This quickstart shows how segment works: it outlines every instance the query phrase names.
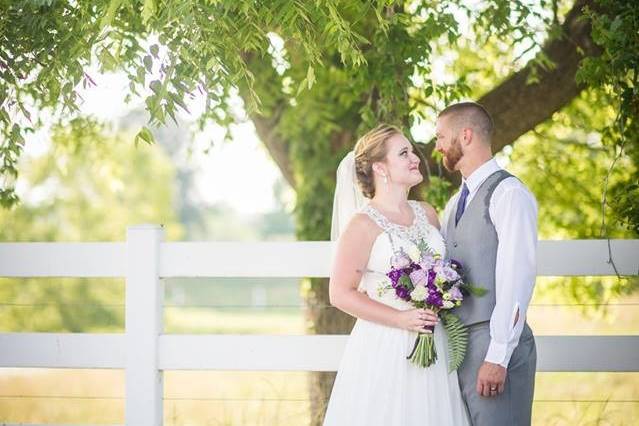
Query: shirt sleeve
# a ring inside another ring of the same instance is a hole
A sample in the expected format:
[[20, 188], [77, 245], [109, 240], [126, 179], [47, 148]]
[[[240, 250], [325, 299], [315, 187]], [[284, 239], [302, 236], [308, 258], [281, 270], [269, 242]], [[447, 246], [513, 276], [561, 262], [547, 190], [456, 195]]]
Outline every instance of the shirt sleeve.
[[497, 252], [495, 277], [496, 304], [490, 319], [490, 334], [491, 340], [484, 360], [507, 368], [512, 354], [518, 343], [525, 323], [527, 309], [534, 289], [536, 273], [537, 227], [537, 204], [533, 194], [517, 181], [516, 185], [508, 185], [503, 189], [505, 181], [495, 189], [489, 210], [499, 240]]

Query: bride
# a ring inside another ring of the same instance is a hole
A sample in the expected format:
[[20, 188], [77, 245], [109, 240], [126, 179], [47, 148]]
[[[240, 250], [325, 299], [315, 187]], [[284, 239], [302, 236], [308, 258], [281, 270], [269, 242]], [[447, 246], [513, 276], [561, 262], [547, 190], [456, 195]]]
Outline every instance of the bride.
[[[390, 259], [398, 249], [408, 252], [421, 239], [443, 256], [445, 247], [435, 210], [429, 204], [407, 199], [409, 189], [424, 180], [418, 168], [419, 160], [409, 142], [398, 128], [383, 123], [363, 136], [339, 165], [333, 213], [332, 239], [339, 237], [329, 284], [330, 301], [332, 305], [357, 318], [343, 354], [324, 420], [326, 426], [365, 425], [404, 426], [469, 425], [459, 389], [456, 372], [448, 373], [447, 341], [445, 332], [433, 311], [414, 308], [383, 288], [389, 281], [385, 274], [390, 268]], [[427, 368], [416, 367], [407, 359], [419, 331], [433, 324], [438, 357], [436, 363]]]

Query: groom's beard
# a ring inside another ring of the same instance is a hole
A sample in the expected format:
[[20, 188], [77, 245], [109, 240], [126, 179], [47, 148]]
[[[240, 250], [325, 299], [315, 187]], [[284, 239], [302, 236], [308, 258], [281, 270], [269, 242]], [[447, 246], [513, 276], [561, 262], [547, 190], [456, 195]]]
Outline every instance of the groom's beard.
[[455, 167], [462, 157], [463, 156], [461, 148], [461, 144], [456, 137], [452, 142], [449, 150], [444, 153], [443, 162], [446, 169], [452, 172], [455, 171]]

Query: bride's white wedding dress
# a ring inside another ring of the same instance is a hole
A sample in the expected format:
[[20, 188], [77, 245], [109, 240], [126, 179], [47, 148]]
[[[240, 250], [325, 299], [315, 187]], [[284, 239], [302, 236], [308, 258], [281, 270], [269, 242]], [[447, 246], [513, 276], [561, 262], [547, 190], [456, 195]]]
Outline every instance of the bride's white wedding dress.
[[[448, 373], [448, 353], [446, 333], [441, 324], [436, 325], [434, 335], [438, 357], [436, 363], [427, 368], [416, 367], [407, 358], [413, 347], [417, 333], [364, 320], [357, 319], [344, 351], [325, 416], [324, 425], [329, 426], [379, 425], [388, 426], [456, 426], [469, 424], [459, 388], [456, 372]], [[390, 284], [390, 280], [384, 275], [390, 268], [390, 260], [394, 250], [404, 249], [407, 253], [415, 247], [415, 242], [423, 239], [435, 251], [443, 256], [445, 248], [443, 238], [437, 229], [429, 223], [422, 207], [415, 201], [409, 200], [415, 219], [411, 226], [407, 227], [392, 223], [370, 205], [366, 205], [359, 211], [368, 214], [383, 231], [374, 242], [366, 271], [361, 280], [359, 288], [374, 300], [401, 310], [412, 309], [410, 304], [396, 297], [393, 291], [379, 292], [380, 287]]]

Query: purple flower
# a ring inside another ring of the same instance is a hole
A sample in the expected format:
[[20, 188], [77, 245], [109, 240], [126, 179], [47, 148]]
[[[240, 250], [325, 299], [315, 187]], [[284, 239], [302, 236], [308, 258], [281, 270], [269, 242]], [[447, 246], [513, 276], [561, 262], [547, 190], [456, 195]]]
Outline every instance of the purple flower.
[[425, 251], [422, 255], [419, 263], [420, 265], [423, 269], [430, 269], [435, 263], [435, 258], [431, 252], [429, 251]]
[[396, 252], [395, 253], [391, 258], [391, 265], [393, 268], [400, 269], [406, 268], [411, 264], [411, 260], [409, 256], [402, 250], [400, 248], [400, 251]]
[[430, 305], [437, 307], [441, 307], [443, 305], [443, 301], [442, 297], [440, 293], [436, 291], [430, 291], [426, 301], [427, 304]]
[[458, 280], [460, 277], [458, 273], [453, 269], [449, 266], [444, 266], [441, 270], [441, 276], [444, 280], [449, 282]]
[[391, 271], [387, 273], [387, 275], [390, 279], [392, 283], [393, 287], [395, 287], [399, 281], [403, 273], [404, 272], [400, 269], [391, 269]]
[[435, 287], [434, 283], [436, 276], [436, 272], [432, 269], [428, 271], [428, 282], [427, 286], [434, 289]]
[[463, 295], [461, 291], [457, 285], [454, 285], [449, 291], [449, 295], [451, 296], [451, 300], [463, 300]]
[[444, 260], [439, 256], [427, 250], [422, 251], [418, 257], [411, 252], [410, 256], [402, 249], [394, 253], [391, 259], [391, 269], [386, 275], [391, 281], [396, 297], [417, 306], [426, 306], [435, 309], [449, 309], [453, 306], [459, 306], [464, 297], [460, 284], [462, 284], [463, 270], [462, 265], [454, 259]]
[[452, 267], [450, 263], [446, 261], [438, 264], [433, 267], [433, 269], [437, 274], [441, 278], [445, 281], [455, 281], [460, 278], [460, 277], [456, 270]]
[[395, 288], [396, 295], [401, 299], [405, 300], [410, 301], [410, 294], [408, 290], [402, 286], [399, 286]]
[[428, 271], [427, 271], [423, 269], [415, 269], [417, 270], [413, 270], [410, 274], [410, 278], [414, 285], [421, 285], [426, 286], [429, 280]]

